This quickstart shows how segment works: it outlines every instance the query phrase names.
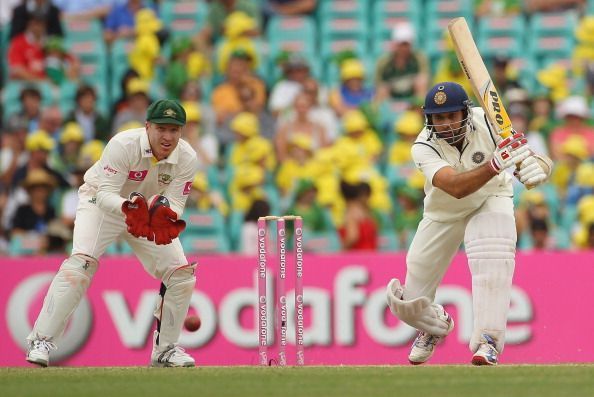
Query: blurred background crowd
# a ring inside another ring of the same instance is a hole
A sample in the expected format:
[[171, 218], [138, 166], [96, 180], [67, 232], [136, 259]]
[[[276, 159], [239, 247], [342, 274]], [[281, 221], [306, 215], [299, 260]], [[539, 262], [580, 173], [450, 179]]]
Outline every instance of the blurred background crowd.
[[[85, 171], [100, 157], [106, 142], [115, 134], [144, 125], [146, 107], [156, 98], [178, 98], [186, 109], [188, 123], [182, 136], [196, 149], [200, 164], [184, 216], [189, 225], [180, 240], [188, 253], [256, 252], [256, 219], [265, 214], [303, 215], [305, 246], [308, 251], [327, 252], [356, 249], [407, 250], [422, 214], [424, 178], [411, 161], [410, 148], [424, 123], [421, 107], [427, 89], [438, 81], [457, 81], [471, 93], [445, 29], [451, 17], [466, 17], [517, 130], [526, 132], [533, 149], [556, 160], [552, 182], [532, 191], [516, 183], [518, 245], [520, 250], [573, 250], [594, 248], [594, 21], [594, 0], [210, 0], [1, 0], [0, 9], [1, 140], [0, 145], [0, 254], [13, 255], [64, 253], [70, 248], [79, 187]], [[129, 253], [129, 247], [121, 241], [109, 248], [109, 254]]]

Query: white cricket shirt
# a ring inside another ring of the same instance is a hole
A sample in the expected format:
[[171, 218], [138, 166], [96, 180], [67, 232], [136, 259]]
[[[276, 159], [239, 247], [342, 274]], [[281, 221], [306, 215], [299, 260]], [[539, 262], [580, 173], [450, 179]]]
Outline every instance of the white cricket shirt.
[[436, 172], [443, 167], [450, 166], [459, 172], [468, 171], [480, 166], [491, 160], [497, 143], [502, 140], [496, 133], [491, 131], [482, 108], [474, 107], [471, 112], [473, 128], [468, 127], [462, 151], [442, 140], [434, 137], [429, 139], [430, 134], [426, 127], [421, 131], [412, 148], [412, 156], [416, 166], [421, 170], [426, 178], [424, 189], [426, 196], [424, 200], [424, 216], [432, 220], [440, 222], [447, 222], [457, 220], [465, 217], [480, 207], [489, 196], [498, 196], [513, 197], [513, 190], [510, 176], [505, 171], [494, 177], [477, 191], [461, 199], [457, 199], [440, 189], [432, 185], [432, 180]]
[[198, 166], [197, 155], [193, 148], [185, 141], [180, 139], [177, 146], [167, 158], [157, 162], [154, 158], [150, 146], [146, 129], [142, 127], [121, 132], [115, 135], [108, 143], [99, 161], [94, 164], [84, 175], [84, 183], [79, 190], [81, 196], [96, 198], [96, 203], [102, 210], [114, 213], [121, 214], [121, 205], [129, 196], [130, 192], [138, 192], [144, 195], [147, 200], [154, 195], [159, 194], [168, 198], [172, 209], [181, 217]]

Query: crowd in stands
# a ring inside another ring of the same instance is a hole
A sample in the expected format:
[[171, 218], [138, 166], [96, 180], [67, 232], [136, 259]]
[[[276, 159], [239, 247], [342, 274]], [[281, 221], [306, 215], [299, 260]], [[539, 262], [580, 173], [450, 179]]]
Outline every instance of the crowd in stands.
[[[183, 136], [196, 151], [200, 163], [184, 215], [189, 224], [181, 239], [186, 252], [255, 253], [256, 220], [259, 216], [291, 214], [304, 217], [306, 250], [322, 252], [363, 249], [378, 250], [407, 250], [422, 214], [424, 178], [411, 160], [410, 147], [425, 124], [421, 106], [429, 86], [440, 81], [456, 81], [472, 93], [444, 27], [453, 16], [466, 16], [517, 131], [525, 131], [533, 150], [552, 156], [556, 164], [551, 182], [533, 191], [515, 183], [519, 249], [526, 250], [594, 249], [594, 14], [594, 1], [564, 0], [195, 0], [6, 0], [0, 7], [0, 60], [2, 99], [0, 111], [0, 254], [18, 255], [66, 252], [70, 248], [78, 195], [85, 171], [99, 159], [106, 142], [116, 133], [143, 126], [148, 105], [154, 100], [166, 97], [179, 99], [188, 114]], [[129, 247], [119, 243], [109, 248], [111, 254], [129, 253]]]

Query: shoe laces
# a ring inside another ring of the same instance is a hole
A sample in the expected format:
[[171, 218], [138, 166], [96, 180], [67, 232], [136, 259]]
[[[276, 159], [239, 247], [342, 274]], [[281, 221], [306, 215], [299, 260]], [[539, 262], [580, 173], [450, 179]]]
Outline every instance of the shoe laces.
[[496, 348], [496, 344], [494, 340], [489, 336], [487, 335], [483, 335], [482, 338], [481, 344], [479, 348], [479, 350], [480, 350], [486, 353], [491, 353], [498, 354], [498, 350]]
[[57, 350], [57, 346], [52, 342], [44, 339], [40, 339], [32, 341], [31, 346], [36, 349], [42, 349], [49, 353], [50, 350]]
[[185, 353], [185, 349], [181, 347], [176, 344], [170, 345], [170, 348], [165, 351], [161, 353], [160, 357], [161, 361], [169, 361], [172, 357], [177, 356], [183, 356], [188, 355]]
[[429, 334], [425, 332], [420, 332], [415, 341], [414, 344], [416, 347], [425, 348], [429, 347], [434, 346], [439, 342], [441, 336], [437, 336]]

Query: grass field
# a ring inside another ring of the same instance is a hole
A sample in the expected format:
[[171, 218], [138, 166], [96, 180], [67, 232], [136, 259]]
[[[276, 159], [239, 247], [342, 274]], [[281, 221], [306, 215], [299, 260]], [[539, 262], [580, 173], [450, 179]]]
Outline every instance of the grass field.
[[497, 367], [443, 366], [405, 367], [401, 366], [333, 367], [269, 368], [249, 367], [206, 367], [185, 369], [127, 368], [52, 368], [43, 369], [19, 368], [0, 368], [0, 396], [73, 396], [80, 397], [107, 396], [138, 397], [203, 396], [278, 396], [282, 397], [301, 396], [313, 397], [386, 396], [396, 397], [453, 396], [495, 396], [516, 397], [537, 396], [542, 397], [551, 396], [594, 397], [594, 365], [524, 366], [504, 365]]

